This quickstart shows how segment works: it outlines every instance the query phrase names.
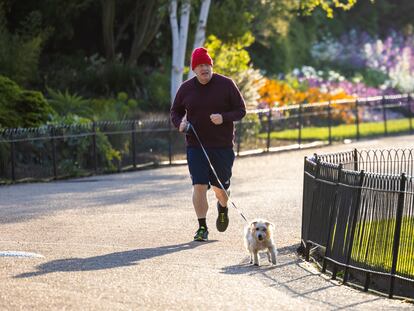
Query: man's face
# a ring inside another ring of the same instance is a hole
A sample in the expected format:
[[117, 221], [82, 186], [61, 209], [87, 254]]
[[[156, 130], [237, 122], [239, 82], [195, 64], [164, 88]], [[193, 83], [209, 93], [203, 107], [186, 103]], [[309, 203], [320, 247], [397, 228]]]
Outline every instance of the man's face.
[[208, 64], [200, 64], [194, 68], [194, 71], [197, 77], [198, 81], [202, 84], [207, 84], [210, 80], [212, 76], [213, 71], [212, 70], [212, 66]]

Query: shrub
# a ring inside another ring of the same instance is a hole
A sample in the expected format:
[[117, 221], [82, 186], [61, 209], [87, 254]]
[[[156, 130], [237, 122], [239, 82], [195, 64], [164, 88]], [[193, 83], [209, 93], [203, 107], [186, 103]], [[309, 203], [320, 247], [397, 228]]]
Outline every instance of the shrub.
[[64, 116], [70, 113], [82, 116], [89, 116], [93, 113], [91, 109], [88, 105], [90, 100], [86, 100], [80, 96], [75, 93], [71, 95], [67, 89], [64, 93], [60, 91], [55, 91], [51, 88], [47, 88], [48, 94], [50, 98], [47, 100], [52, 107], [59, 115]]
[[213, 35], [209, 36], [206, 46], [214, 61], [214, 70], [221, 74], [227, 75], [233, 79], [239, 88], [245, 100], [248, 109], [253, 109], [257, 108], [258, 101], [260, 97], [259, 90], [263, 85], [264, 82], [263, 77], [260, 72], [249, 65], [250, 60], [250, 56], [246, 49], [249, 46], [253, 43], [254, 39], [251, 33], [247, 33], [235, 42], [224, 44], [223, 42]]
[[54, 111], [48, 103], [40, 92], [24, 90], [20, 94], [19, 98], [16, 102], [16, 109], [20, 117], [22, 117], [19, 126], [22, 127], [36, 127], [40, 125], [45, 124], [51, 117]]
[[0, 75], [0, 127], [35, 127], [44, 124], [55, 112], [51, 106], [49, 105], [40, 92], [23, 90], [14, 82], [8, 78]]
[[101, 99], [92, 99], [91, 101], [92, 109], [94, 113], [94, 118], [97, 120], [111, 121], [115, 121], [131, 119], [137, 119], [141, 113], [140, 108], [140, 104], [136, 99], [130, 98], [126, 92], [119, 92], [116, 98]]

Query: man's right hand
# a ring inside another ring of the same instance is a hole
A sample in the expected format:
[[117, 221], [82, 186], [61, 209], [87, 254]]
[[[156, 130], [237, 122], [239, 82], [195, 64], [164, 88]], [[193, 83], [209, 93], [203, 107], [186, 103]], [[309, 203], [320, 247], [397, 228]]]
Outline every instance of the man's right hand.
[[187, 121], [186, 117], [185, 115], [181, 122], [179, 126], [179, 131], [181, 132], [185, 132], [187, 127], [188, 122]]

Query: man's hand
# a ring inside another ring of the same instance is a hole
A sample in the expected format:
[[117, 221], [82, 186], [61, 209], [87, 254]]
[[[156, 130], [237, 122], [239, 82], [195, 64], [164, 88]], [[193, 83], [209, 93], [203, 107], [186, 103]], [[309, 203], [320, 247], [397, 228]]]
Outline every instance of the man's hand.
[[179, 126], [179, 130], [180, 132], [184, 132], [186, 128], [188, 123], [186, 117], [186, 115], [185, 115], [182, 120]]
[[223, 123], [223, 118], [221, 114], [211, 114], [210, 117], [211, 121], [216, 125], [219, 125]]

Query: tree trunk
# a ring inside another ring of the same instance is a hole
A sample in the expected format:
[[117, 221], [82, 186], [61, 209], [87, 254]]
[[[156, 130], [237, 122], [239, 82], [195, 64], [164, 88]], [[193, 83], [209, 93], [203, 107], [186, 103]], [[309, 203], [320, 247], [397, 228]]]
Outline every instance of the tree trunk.
[[171, 75], [171, 88], [170, 90], [171, 100], [172, 103], [177, 91], [183, 80], [183, 76], [185, 55], [187, 42], [189, 21], [190, 17], [190, 13], [191, 5], [190, 0], [183, 0], [181, 5], [180, 20], [180, 24], [178, 24], [177, 13], [177, 0], [170, 0], [169, 12], [172, 36], [173, 46], [172, 64]]
[[161, 16], [156, 16], [158, 15], [159, 5], [158, 0], [154, 0], [145, 2], [142, 12], [138, 12], [142, 7], [137, 7], [134, 20], [133, 25], [134, 38], [132, 44], [128, 61], [128, 65], [132, 66], [136, 65], [137, 59], [142, 53], [154, 37], [159, 28], [162, 20]]
[[102, 10], [102, 21], [103, 41], [105, 53], [105, 57], [110, 63], [114, 59], [115, 55], [114, 27], [115, 17], [115, 0], [101, 0]]
[[[201, 5], [199, 18], [196, 31], [194, 44], [193, 46], [193, 50], [204, 45], [205, 39], [206, 27], [211, 0], [203, 0]], [[187, 79], [194, 77], [194, 73], [190, 68]]]
[[102, 9], [102, 23], [103, 41], [106, 59], [110, 62], [114, 60], [119, 46], [124, 35], [129, 32], [131, 25], [133, 36], [129, 54], [126, 63], [130, 66], [135, 66], [139, 57], [148, 46], [157, 33], [162, 22], [165, 13], [164, 0], [136, 0], [128, 2], [128, 6], [131, 6], [126, 17], [120, 23], [116, 24], [116, 9], [120, 4], [115, 0], [100, 0]]

